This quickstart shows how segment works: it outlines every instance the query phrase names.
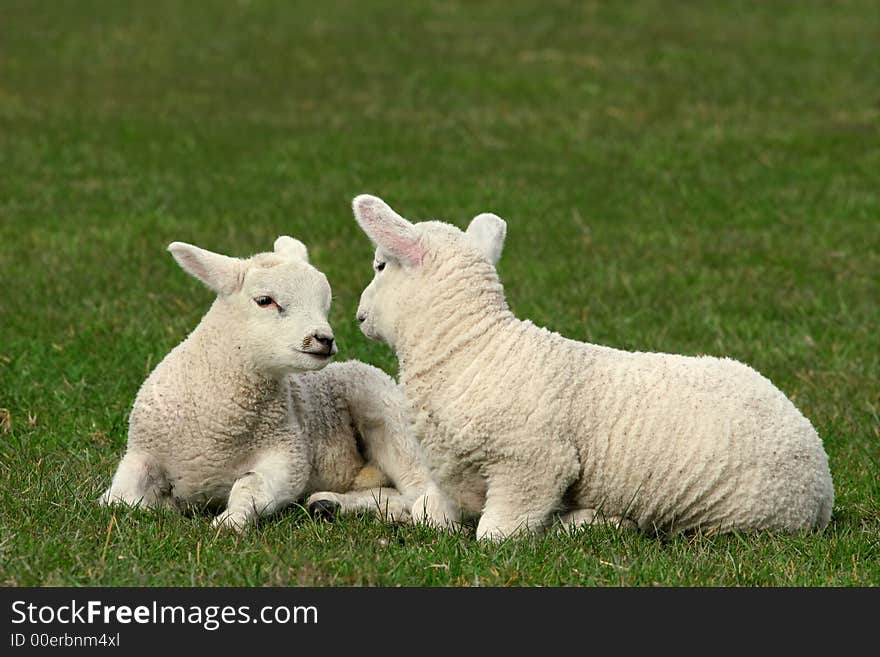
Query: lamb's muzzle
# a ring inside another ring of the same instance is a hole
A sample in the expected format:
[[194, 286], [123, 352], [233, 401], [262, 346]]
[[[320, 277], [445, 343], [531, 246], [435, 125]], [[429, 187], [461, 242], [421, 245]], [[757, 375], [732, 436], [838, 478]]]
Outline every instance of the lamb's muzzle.
[[[333, 335], [325, 332], [316, 332], [304, 340], [302, 352], [308, 354], [318, 357], [326, 358], [335, 355], [338, 351], [336, 343]], [[320, 346], [313, 348], [313, 343], [316, 343]]]

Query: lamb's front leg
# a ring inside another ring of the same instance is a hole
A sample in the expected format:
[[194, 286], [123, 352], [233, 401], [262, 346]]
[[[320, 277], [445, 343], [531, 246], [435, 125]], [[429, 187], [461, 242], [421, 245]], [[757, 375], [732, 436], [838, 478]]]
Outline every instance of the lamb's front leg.
[[129, 450], [123, 457], [115, 473], [110, 486], [99, 499], [100, 505], [126, 504], [130, 506], [148, 509], [160, 506], [168, 501], [168, 492], [170, 488], [163, 469], [155, 458], [147, 454]]
[[583, 527], [602, 525], [611, 526], [618, 529], [637, 529], [637, 524], [630, 519], [623, 516], [609, 515], [605, 515], [599, 509], [587, 508], [582, 508], [569, 511], [559, 515], [558, 522], [557, 531], [573, 531]]
[[295, 454], [283, 450], [264, 453], [259, 457], [250, 470], [234, 482], [229, 494], [226, 510], [214, 519], [212, 526], [242, 531], [252, 524], [259, 517], [271, 514], [301, 497], [305, 490], [310, 473], [307, 459], [297, 458]]
[[424, 493], [418, 497], [412, 505], [412, 519], [415, 524], [422, 524], [439, 529], [454, 530], [461, 526], [462, 513], [461, 508], [432, 481]]
[[500, 541], [518, 534], [527, 533], [537, 533], [544, 530], [554, 509], [558, 505], [559, 499], [554, 500], [552, 504], [544, 500], [531, 500], [531, 505], [526, 505], [523, 500], [516, 502], [507, 499], [503, 499], [504, 495], [490, 488], [484, 508], [477, 526], [477, 540]]
[[550, 524], [553, 514], [560, 508], [563, 495], [576, 475], [567, 464], [555, 468], [552, 461], [519, 460], [497, 463], [488, 473], [486, 501], [477, 528], [477, 540], [499, 541], [521, 533], [536, 533], [542, 531]]

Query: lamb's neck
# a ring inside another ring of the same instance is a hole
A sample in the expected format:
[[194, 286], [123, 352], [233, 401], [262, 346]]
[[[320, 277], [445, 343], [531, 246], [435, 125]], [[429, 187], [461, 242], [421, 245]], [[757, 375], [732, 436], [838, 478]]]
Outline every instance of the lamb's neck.
[[228, 312], [218, 300], [189, 337], [188, 351], [193, 369], [197, 371], [200, 384], [204, 389], [202, 393], [218, 400], [226, 400], [238, 411], [257, 415], [284, 397], [288, 384], [286, 377], [273, 376], [258, 370], [247, 356], [247, 348], [241, 336], [232, 327], [236, 326], [235, 318], [230, 317]]
[[442, 296], [425, 299], [421, 306], [429, 309], [426, 313], [404, 319], [396, 346], [401, 374], [404, 379], [419, 378], [447, 364], [482, 352], [494, 341], [505, 326], [517, 321], [508, 308], [500, 282], [495, 281], [481, 281], [479, 285], [473, 285], [471, 281], [451, 282]]

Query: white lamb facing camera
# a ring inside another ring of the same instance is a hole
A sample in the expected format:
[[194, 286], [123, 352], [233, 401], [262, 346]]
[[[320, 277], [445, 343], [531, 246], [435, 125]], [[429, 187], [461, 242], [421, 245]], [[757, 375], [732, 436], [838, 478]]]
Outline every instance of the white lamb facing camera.
[[240, 260], [176, 241], [167, 248], [181, 267], [217, 293], [217, 299], [191, 334], [162, 360], [139, 389], [130, 417], [127, 450], [101, 502], [153, 508], [159, 506], [226, 506], [213, 522], [217, 526], [241, 531], [260, 517], [311, 494], [309, 508], [342, 512], [373, 511], [391, 520], [407, 520], [416, 499], [425, 508], [429, 477], [421, 465], [402, 394], [396, 383], [380, 369], [355, 361], [328, 365], [337, 349], [327, 318], [332, 290], [323, 274], [309, 264], [305, 245], [289, 236], [278, 237], [273, 251]]
[[569, 339], [511, 314], [496, 269], [506, 234], [506, 223], [493, 214], [478, 215], [465, 231], [441, 222], [410, 223], [375, 196], [361, 195], [352, 202], [356, 221], [376, 246], [374, 279], [363, 292], [357, 317], [366, 336], [385, 341], [395, 349], [400, 363], [400, 381], [415, 418], [417, 434], [435, 482], [467, 513], [478, 515], [477, 538], [494, 540], [547, 527], [556, 518], [566, 528], [603, 522], [655, 531], [708, 530], [806, 530], [825, 527], [831, 517], [834, 494], [826, 453], [817, 432], [791, 401], [767, 379], [741, 362], [723, 358], [628, 352]]

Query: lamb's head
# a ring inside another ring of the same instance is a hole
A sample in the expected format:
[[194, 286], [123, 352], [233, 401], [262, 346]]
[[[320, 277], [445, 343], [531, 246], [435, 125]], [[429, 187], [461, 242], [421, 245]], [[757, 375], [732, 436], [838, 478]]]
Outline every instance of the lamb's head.
[[274, 242], [274, 252], [263, 253], [244, 259], [217, 254], [186, 243], [174, 242], [167, 248], [181, 267], [217, 293], [218, 297], [210, 312], [222, 315], [223, 328], [244, 358], [248, 359], [255, 369], [276, 376], [294, 372], [321, 369], [338, 350], [327, 318], [331, 301], [331, 290], [325, 275], [309, 264], [306, 247], [299, 241], [284, 235]]
[[478, 303], [506, 305], [495, 268], [501, 254], [506, 234], [506, 223], [494, 214], [481, 214], [475, 217], [465, 231], [446, 223], [435, 221], [411, 223], [399, 215], [380, 199], [369, 195], [360, 195], [353, 200], [355, 219], [376, 247], [374, 262], [374, 278], [362, 293], [357, 315], [362, 331], [367, 337], [384, 341], [395, 347], [408, 322], [428, 319], [436, 301], [443, 298], [449, 308], [478, 299]]

